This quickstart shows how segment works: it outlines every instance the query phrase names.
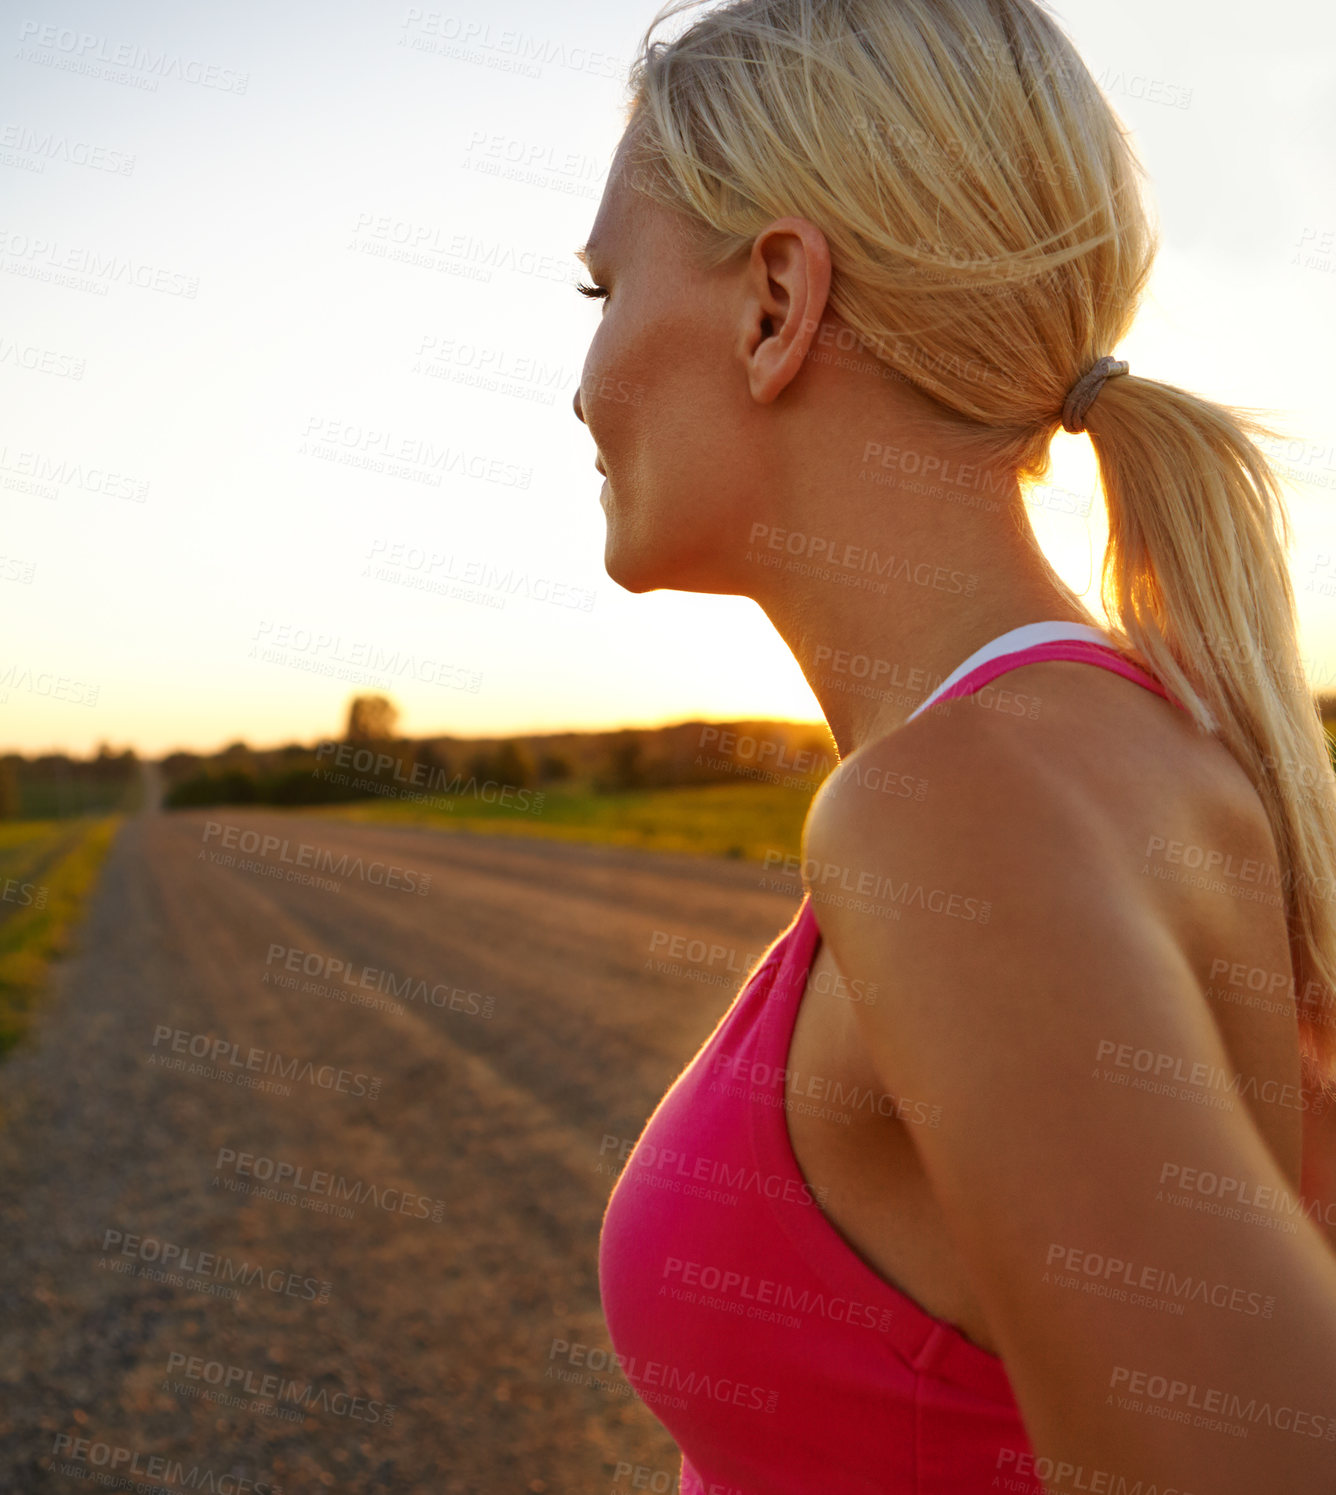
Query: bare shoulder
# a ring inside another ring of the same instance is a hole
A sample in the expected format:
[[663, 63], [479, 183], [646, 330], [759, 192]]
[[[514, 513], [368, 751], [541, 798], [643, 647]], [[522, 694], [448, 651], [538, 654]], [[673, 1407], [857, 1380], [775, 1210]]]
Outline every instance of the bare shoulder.
[[[804, 855], [809, 871], [823, 865], [829, 886], [852, 881], [831, 869], [904, 856], [964, 883], [989, 878], [1006, 885], [1009, 896], [1037, 892], [1048, 877], [1077, 892], [1113, 894], [1200, 924], [1209, 901], [1195, 897], [1203, 880], [1185, 874], [1226, 868], [1244, 887], [1279, 882], [1279, 862], [1263, 803], [1241, 767], [1218, 740], [1201, 734], [1184, 714], [1130, 682], [1076, 663], [1054, 662], [1010, 672], [1017, 699], [1031, 702], [1031, 713], [1013, 714], [967, 698], [922, 716], [849, 756], [835, 769], [814, 799], [804, 831]], [[821, 887], [813, 886], [813, 903], [821, 905]]]
[[[1016, 971], [1055, 951], [1060, 932], [1089, 946], [1126, 945], [1129, 926], [1143, 920], [1153, 897], [1120, 830], [1119, 805], [1102, 796], [1089, 749], [1074, 739], [1066, 723], [1011, 720], [984, 709], [926, 715], [844, 759], [815, 797], [804, 831], [804, 872], [817, 920], [841, 967], [875, 962], [894, 967], [901, 1007], [919, 982], [929, 990], [950, 965], [964, 991], [993, 987], [1000, 966]], [[1151, 816], [1160, 831], [1176, 829]]]
[[[965, 1020], [973, 1020], [970, 992], [997, 991], [999, 969], [1028, 974], [1028, 991], [1082, 979], [1093, 958], [1122, 1001], [1107, 1019], [1133, 1020], [1133, 991], [1146, 987], [1148, 965], [1174, 969], [1180, 1021], [1208, 1025], [1231, 1052], [1279, 1072], [1298, 1063], [1285, 1023], [1208, 994], [1208, 974], [1250, 962], [1280, 973], [1291, 969], [1278, 862], [1263, 804], [1239, 765], [1218, 740], [1200, 734], [1185, 715], [1128, 681], [1078, 664], [1055, 662], [1011, 672], [1017, 689], [1043, 690], [1041, 713], [1019, 717], [966, 700], [926, 714], [842, 761], [815, 798], [804, 830], [804, 870], [821, 933], [845, 976], [856, 966], [896, 972], [897, 1003], [863, 1018], [904, 1031], [901, 1005], [935, 989], [948, 970], [955, 970]], [[879, 1035], [888, 1052], [896, 1048], [895, 1032]], [[1043, 1028], [1059, 1044], [1060, 1026]]]
[[[1292, 1030], [1243, 1063], [1203, 981], [1205, 956], [1285, 960], [1283, 912], [1241, 895], [1275, 859], [1268, 826], [1218, 744], [1190, 732], [1150, 693], [1115, 676], [1110, 688], [1078, 665], [1054, 662], [1032, 669], [1053, 708], [1023, 719], [984, 709], [925, 715], [843, 762], [817, 796], [804, 835], [804, 873], [822, 936], [847, 980], [879, 983], [878, 1003], [854, 1013], [869, 1065], [887, 1092], [931, 1100], [941, 1124], [913, 1129], [912, 1144], [1036, 1444], [1164, 1471], [1182, 1485], [1207, 1472], [1221, 1490], [1231, 1451], [1212, 1433], [1175, 1425], [1173, 1453], [1153, 1425], [1113, 1395], [1136, 1369], [1278, 1397], [1295, 1384], [1287, 1346], [1310, 1334], [1313, 1366], [1336, 1366], [1336, 1265], [1312, 1222], [1291, 1236], [1200, 1211], [1174, 1182], [1187, 1168], [1284, 1194], [1292, 1185], [1298, 1132]], [[1245, 1288], [1247, 1314], [1212, 1309], [1211, 1275]], [[1091, 1263], [1123, 1273], [1104, 1295], [1087, 1289]], [[1224, 858], [1204, 888], [1185, 873], [1211, 852]], [[1185, 1311], [1170, 1282], [1193, 1294]]]

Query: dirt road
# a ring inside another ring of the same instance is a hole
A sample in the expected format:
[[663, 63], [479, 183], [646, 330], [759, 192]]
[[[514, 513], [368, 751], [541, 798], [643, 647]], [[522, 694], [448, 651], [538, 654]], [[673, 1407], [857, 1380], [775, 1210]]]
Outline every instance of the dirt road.
[[497, 1495], [528, 1491], [572, 1495], [670, 1488], [679, 1463], [673, 1443], [615, 1373], [572, 1382], [547, 1373], [573, 1361], [566, 1344], [609, 1350], [596, 1284], [596, 1237], [623, 1139], [629, 1140], [735, 994], [748, 964], [793, 915], [794, 898], [761, 889], [758, 866], [508, 838], [452, 835], [232, 810], [139, 815], [121, 830], [74, 955], [62, 964], [29, 1040], [1, 1070], [0, 1491], [73, 1491], [122, 1476], [143, 1488]]

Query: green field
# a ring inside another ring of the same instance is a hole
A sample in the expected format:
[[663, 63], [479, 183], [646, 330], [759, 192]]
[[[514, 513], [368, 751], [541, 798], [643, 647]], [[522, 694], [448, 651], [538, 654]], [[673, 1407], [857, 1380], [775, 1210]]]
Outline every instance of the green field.
[[0, 1055], [12, 1048], [22, 1035], [51, 959], [68, 948], [74, 929], [122, 818], [118, 816], [76, 819], [0, 822]]
[[458, 797], [450, 810], [388, 798], [290, 812], [365, 823], [422, 824], [445, 831], [464, 830], [598, 843], [762, 861], [770, 852], [797, 853], [811, 793], [762, 784], [744, 783], [605, 793], [548, 790], [537, 814]]
[[137, 772], [129, 782], [107, 782], [85, 781], [76, 778], [30, 777], [22, 781], [20, 791], [21, 814], [24, 820], [41, 821], [56, 818], [104, 816], [110, 814], [131, 813], [138, 809], [142, 798], [140, 778]]

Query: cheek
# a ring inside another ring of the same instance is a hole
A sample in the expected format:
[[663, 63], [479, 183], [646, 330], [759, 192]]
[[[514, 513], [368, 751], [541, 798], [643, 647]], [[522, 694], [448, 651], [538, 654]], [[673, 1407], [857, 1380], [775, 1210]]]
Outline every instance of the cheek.
[[638, 420], [647, 403], [644, 384], [610, 368], [592, 369], [587, 366], [581, 378], [580, 397], [587, 424], [601, 450], [612, 451], [626, 440], [628, 426]]
[[728, 439], [732, 400], [727, 381], [727, 349], [720, 347], [720, 332], [702, 313], [684, 314], [681, 306], [658, 303], [638, 310], [634, 321], [609, 309], [591, 342], [581, 378], [581, 401], [588, 427], [603, 455], [613, 485], [626, 499], [647, 489], [696, 489], [728, 456]]
[[615, 449], [628, 422], [633, 421], [648, 404], [648, 379], [651, 372], [651, 362], [647, 355], [647, 338], [640, 334], [628, 341], [613, 321], [605, 321], [591, 344], [581, 376], [580, 396], [587, 423], [601, 449]]

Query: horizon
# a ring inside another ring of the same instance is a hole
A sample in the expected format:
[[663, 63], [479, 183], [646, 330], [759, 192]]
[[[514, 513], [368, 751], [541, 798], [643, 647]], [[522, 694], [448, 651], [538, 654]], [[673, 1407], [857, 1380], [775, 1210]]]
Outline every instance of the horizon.
[[[829, 732], [829, 728], [823, 718], [737, 716], [724, 718], [690, 716], [655, 723], [630, 723], [621, 725], [522, 730], [495, 733], [466, 734], [452, 732], [399, 733], [385, 740], [419, 742], [443, 738], [466, 743], [572, 736], [605, 736], [624, 732], [659, 732], [687, 726], [773, 725]], [[290, 739], [264, 746], [241, 737], [208, 749], [176, 746], [161, 752], [143, 753], [132, 743], [98, 743], [90, 754], [70, 754], [59, 748], [42, 748], [20, 754], [30, 761], [41, 756], [96, 757], [96, 746], [105, 746], [114, 757], [128, 749], [142, 762], [160, 762], [175, 755], [195, 756], [206, 759], [220, 756], [236, 743], [243, 743], [247, 751], [259, 755], [281, 751], [293, 745], [304, 749], [347, 739], [332, 734], [317, 735], [309, 740]], [[0, 759], [17, 750], [0, 747]]]
[[[534, 0], [509, 10], [530, 60], [519, 63], [485, 38], [462, 50], [444, 32], [486, 22], [487, 12], [347, 7], [209, 13], [132, 0], [111, 15], [71, 0], [60, 24], [15, 18], [0, 173], [12, 203], [0, 241], [0, 291], [11, 295], [0, 341], [0, 492], [8, 517], [0, 564], [0, 751], [91, 756], [99, 743], [131, 745], [148, 760], [238, 740], [304, 741], [339, 727], [353, 692], [393, 695], [405, 737], [506, 737], [652, 729], [680, 720], [821, 722], [820, 706], [781, 639], [752, 600], [666, 591], [629, 594], [607, 577], [592, 441], [569, 407], [599, 308], [576, 295], [576, 246], [587, 239], [620, 131], [624, 72], [650, 14], [600, 0], [567, 27]], [[1063, 22], [1133, 136], [1147, 168], [1164, 241], [1142, 312], [1118, 351], [1138, 371], [1239, 407], [1269, 410], [1294, 438], [1272, 447], [1291, 519], [1300, 647], [1315, 695], [1336, 690], [1336, 533], [1326, 503], [1336, 486], [1336, 370], [1324, 355], [1336, 317], [1336, 201], [1322, 120], [1333, 72], [1333, 17], [1292, 1], [1260, 38], [1222, 13], [1205, 51], [1199, 23], [1138, 0], [1128, 12], [1072, 0]], [[1096, 616], [1105, 519], [1089, 442], [1058, 433], [1051, 472], [1026, 509], [1049, 562]], [[1237, 213], [1237, 181], [1252, 181], [1249, 214]], [[355, 108], [336, 102], [355, 78]]]

